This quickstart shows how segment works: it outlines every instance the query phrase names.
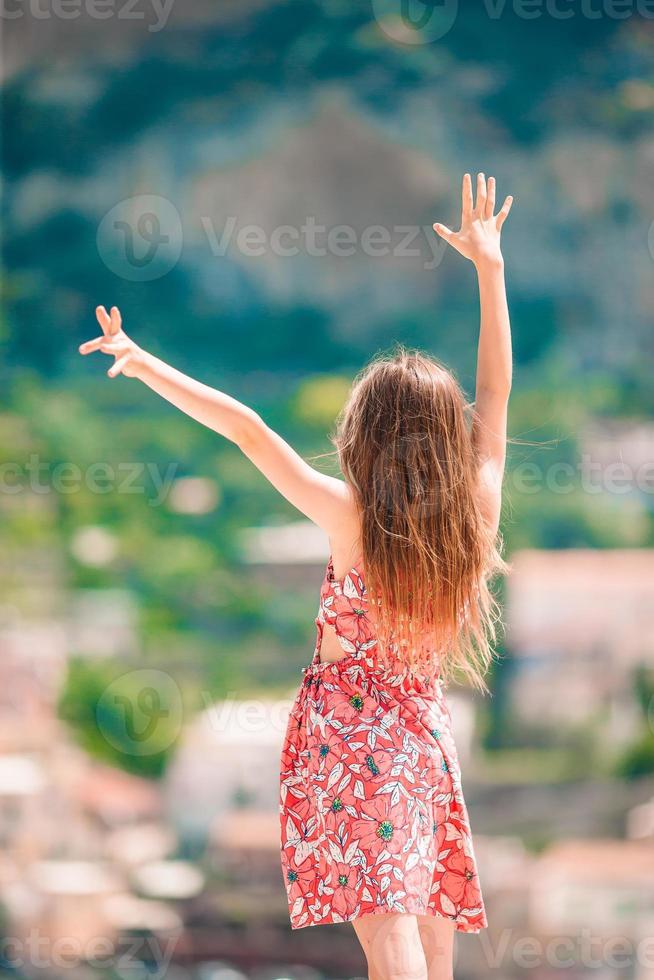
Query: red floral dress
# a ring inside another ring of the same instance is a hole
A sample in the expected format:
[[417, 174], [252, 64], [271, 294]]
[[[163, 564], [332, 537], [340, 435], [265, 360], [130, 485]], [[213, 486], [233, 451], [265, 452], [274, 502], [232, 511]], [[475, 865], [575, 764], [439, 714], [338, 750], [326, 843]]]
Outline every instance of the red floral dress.
[[[394, 912], [443, 916], [452, 920], [459, 931], [476, 932], [487, 926], [449, 714], [439, 677], [422, 678], [405, 670], [395, 673], [375, 657], [376, 642], [364, 582], [356, 566], [341, 581], [334, 578], [331, 557], [321, 590], [315, 651], [291, 711], [282, 751], [280, 798], [281, 857], [292, 928], [351, 920], [363, 915]], [[334, 628], [346, 656], [335, 663], [320, 663], [320, 648], [325, 622]]]

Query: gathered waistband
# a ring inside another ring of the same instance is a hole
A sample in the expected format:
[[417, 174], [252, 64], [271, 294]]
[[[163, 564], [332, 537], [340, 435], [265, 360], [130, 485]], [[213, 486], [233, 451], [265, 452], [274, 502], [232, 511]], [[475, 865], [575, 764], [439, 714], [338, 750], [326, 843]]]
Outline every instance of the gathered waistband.
[[361, 673], [370, 679], [379, 683], [395, 685], [400, 683], [428, 690], [433, 693], [443, 693], [443, 680], [439, 676], [430, 677], [414, 672], [408, 668], [399, 673], [393, 673], [392, 669], [377, 661], [356, 653], [348, 654], [336, 661], [320, 661], [317, 657], [309, 664], [301, 668], [305, 684], [319, 683], [327, 675], [333, 677], [347, 673]]

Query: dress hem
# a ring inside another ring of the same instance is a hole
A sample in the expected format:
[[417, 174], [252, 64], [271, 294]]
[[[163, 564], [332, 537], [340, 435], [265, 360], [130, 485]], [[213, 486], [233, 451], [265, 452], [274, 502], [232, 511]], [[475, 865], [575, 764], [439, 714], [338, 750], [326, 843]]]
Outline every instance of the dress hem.
[[[425, 916], [443, 919], [454, 923], [455, 931], [467, 934], [477, 934], [488, 927], [488, 923], [485, 917], [479, 925], [468, 922], [465, 918], [448, 916], [432, 908], [428, 907], [420, 911], [411, 909], [407, 909], [401, 914]], [[383, 907], [379, 907], [370, 911], [340, 918], [330, 914], [317, 921], [308, 921], [299, 925], [291, 923], [291, 930], [296, 931], [310, 927], [324, 925], [341, 924], [354, 921], [360, 918], [376, 915], [382, 915], [399, 914], [392, 909]]]

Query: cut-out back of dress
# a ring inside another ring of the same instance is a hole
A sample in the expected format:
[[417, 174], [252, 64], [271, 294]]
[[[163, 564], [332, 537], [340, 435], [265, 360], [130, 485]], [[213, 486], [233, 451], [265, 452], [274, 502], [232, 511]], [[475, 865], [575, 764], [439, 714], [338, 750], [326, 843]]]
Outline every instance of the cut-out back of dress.
[[334, 577], [333, 556], [330, 556], [321, 589], [319, 613], [315, 620], [317, 631], [315, 661], [322, 663], [336, 663], [374, 645], [375, 637], [374, 625], [370, 614], [367, 595], [359, 561], [351, 566], [348, 572], [340, 578]]

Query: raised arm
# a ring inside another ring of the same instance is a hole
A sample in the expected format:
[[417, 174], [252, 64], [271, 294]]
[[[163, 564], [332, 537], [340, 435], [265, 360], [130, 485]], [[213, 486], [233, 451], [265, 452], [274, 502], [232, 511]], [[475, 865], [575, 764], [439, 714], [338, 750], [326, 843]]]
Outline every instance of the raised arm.
[[479, 286], [481, 317], [477, 367], [475, 416], [473, 437], [480, 461], [479, 482], [482, 506], [486, 518], [493, 531], [498, 528], [501, 505], [501, 491], [506, 455], [507, 425], [507, 409], [512, 380], [512, 354], [510, 324], [504, 277], [504, 264], [500, 246], [501, 230], [512, 204], [512, 197], [507, 197], [500, 211], [495, 215], [496, 180], [491, 176], [487, 183], [483, 174], [478, 174], [476, 198], [474, 202], [470, 174], [463, 177], [461, 229], [457, 233], [439, 223], [433, 225], [438, 234], [475, 265]]
[[298, 453], [276, 433], [270, 429], [256, 412], [230, 396], [192, 379], [143, 350], [130, 339], [123, 330], [120, 312], [113, 306], [110, 316], [102, 305], [95, 311], [103, 335], [81, 345], [79, 353], [86, 354], [99, 350], [114, 356], [115, 360], [107, 374], [113, 378], [121, 374], [139, 379], [158, 394], [192, 418], [235, 443], [263, 474], [294, 506], [331, 535], [352, 517], [353, 507], [350, 493], [344, 481], [322, 474], [306, 463]]

